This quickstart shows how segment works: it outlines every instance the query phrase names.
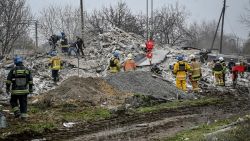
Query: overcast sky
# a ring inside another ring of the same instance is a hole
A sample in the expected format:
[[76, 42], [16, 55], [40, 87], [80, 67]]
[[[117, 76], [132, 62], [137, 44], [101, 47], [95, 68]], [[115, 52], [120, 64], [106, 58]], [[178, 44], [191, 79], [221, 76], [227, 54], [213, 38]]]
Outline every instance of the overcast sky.
[[[214, 20], [218, 21], [223, 4], [223, 0], [154, 0], [154, 8], [160, 8], [162, 5], [175, 4], [177, 1], [182, 7], [183, 5], [190, 14], [188, 18], [189, 23], [194, 21], [198, 22]], [[240, 16], [245, 12], [244, 9], [249, 4], [249, 0], [227, 0], [227, 5], [225, 23], [225, 33], [234, 33], [242, 38], [246, 38], [250, 30], [243, 25], [239, 22]], [[80, 0], [28, 0], [29, 5], [30, 4], [32, 11], [35, 15], [39, 15], [39, 11], [45, 8], [51, 4], [56, 5], [61, 5], [61, 6], [69, 4], [75, 7], [79, 7]], [[87, 11], [90, 12], [94, 9], [98, 9], [104, 6], [108, 6], [111, 4], [116, 4], [118, 0], [84, 0], [84, 6]], [[146, 13], [145, 9], [146, 5], [146, 0], [124, 0], [128, 5], [131, 10], [135, 13], [141, 12]]]

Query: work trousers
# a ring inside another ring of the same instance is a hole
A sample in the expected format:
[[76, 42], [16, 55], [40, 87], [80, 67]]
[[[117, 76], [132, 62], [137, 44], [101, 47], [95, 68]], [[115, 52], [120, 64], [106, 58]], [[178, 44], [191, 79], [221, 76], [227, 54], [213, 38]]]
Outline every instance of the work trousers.
[[198, 92], [200, 90], [198, 82], [198, 80], [192, 80], [191, 82], [193, 91], [196, 92]]
[[176, 87], [184, 91], [187, 91], [186, 82], [186, 80], [180, 80], [176, 79]]
[[222, 72], [221, 74], [214, 74], [216, 83], [216, 85], [223, 86], [224, 86], [223, 76]]
[[[19, 112], [19, 109], [21, 114], [26, 114], [27, 112], [27, 94], [21, 95], [14, 95], [12, 94], [11, 96], [10, 103], [14, 113]], [[20, 108], [19, 106], [20, 104]]]
[[52, 77], [54, 82], [59, 81], [59, 70], [52, 70]]

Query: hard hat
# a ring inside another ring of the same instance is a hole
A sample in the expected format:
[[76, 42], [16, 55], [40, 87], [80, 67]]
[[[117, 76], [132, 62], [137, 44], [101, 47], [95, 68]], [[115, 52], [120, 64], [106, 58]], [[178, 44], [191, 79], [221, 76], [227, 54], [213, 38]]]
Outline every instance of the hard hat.
[[130, 52], [127, 56], [128, 59], [133, 59], [133, 56]]
[[178, 55], [176, 59], [179, 61], [183, 61], [183, 59], [184, 59], [182, 55], [179, 55], [179, 57]]
[[61, 32], [61, 35], [64, 36], [66, 34], [63, 32]]
[[189, 56], [190, 60], [195, 59], [195, 55], [193, 54], [192, 54]]
[[55, 51], [51, 51], [50, 55], [53, 56], [57, 56], [57, 51], [53, 50]]
[[224, 61], [224, 58], [223, 57], [219, 57], [219, 61]]
[[118, 58], [120, 54], [118, 53], [120, 52], [116, 51], [113, 53], [114, 57]]
[[23, 58], [20, 56], [15, 56], [14, 59], [14, 64], [24, 63], [23, 62]]

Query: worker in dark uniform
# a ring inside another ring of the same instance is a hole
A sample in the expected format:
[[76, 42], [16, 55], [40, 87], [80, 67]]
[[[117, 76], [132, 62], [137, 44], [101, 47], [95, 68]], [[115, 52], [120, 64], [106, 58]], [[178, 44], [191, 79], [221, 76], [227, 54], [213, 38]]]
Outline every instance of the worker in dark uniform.
[[[9, 95], [11, 92], [11, 96], [10, 103], [12, 108], [15, 116], [17, 118], [21, 117], [21, 119], [25, 120], [27, 117], [27, 95], [30, 93], [32, 93], [33, 79], [32, 78], [31, 71], [24, 66], [22, 57], [18, 56], [17, 55], [14, 59], [15, 68], [11, 69], [7, 77], [6, 86], [6, 91]], [[19, 107], [20, 104], [20, 109]], [[11, 90], [10, 88], [11, 86]], [[18, 104], [19, 102], [19, 106]]]
[[77, 51], [79, 55], [81, 53], [82, 56], [84, 56], [83, 47], [84, 49], [84, 43], [82, 39], [78, 36], [76, 36], [77, 39], [75, 43], [77, 46], [78, 50]]

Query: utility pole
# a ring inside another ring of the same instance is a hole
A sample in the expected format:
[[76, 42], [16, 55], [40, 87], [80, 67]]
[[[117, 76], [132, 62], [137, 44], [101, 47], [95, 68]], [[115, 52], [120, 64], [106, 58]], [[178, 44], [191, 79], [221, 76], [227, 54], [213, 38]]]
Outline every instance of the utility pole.
[[38, 21], [36, 19], [35, 24], [35, 34], [36, 46], [36, 50], [38, 47]]
[[154, 31], [153, 32], [154, 28], [154, 18], [153, 7], [154, 9], [153, 4], [153, 0], [151, 0], [151, 32], [150, 37], [154, 38], [153, 37]]
[[221, 12], [220, 16], [216, 29], [212, 43], [210, 50], [211, 52], [213, 49], [213, 48], [217, 34], [219, 27], [221, 20], [222, 22], [221, 31], [220, 46], [219, 52], [221, 55], [222, 51], [222, 45], [223, 37], [224, 23], [224, 19], [226, 7], [226, 0], [224, 0], [223, 8]]
[[223, 8], [222, 13], [223, 13], [222, 20], [221, 34], [220, 47], [220, 51], [219, 49], [220, 53], [219, 51], [220, 55], [222, 53], [222, 49], [223, 35], [224, 25], [224, 21], [226, 6], [226, 0], [224, 0]]
[[147, 39], [145, 40], [148, 40], [149, 30], [149, 15], [148, 8], [149, 10], [148, 0], [146, 0], [146, 10], [147, 22], [146, 20], [147, 24], [146, 22], [147, 33], [146, 37]]
[[83, 0], [80, 0], [80, 4], [81, 18], [81, 28], [82, 40], [84, 40], [84, 19], [83, 6]]

